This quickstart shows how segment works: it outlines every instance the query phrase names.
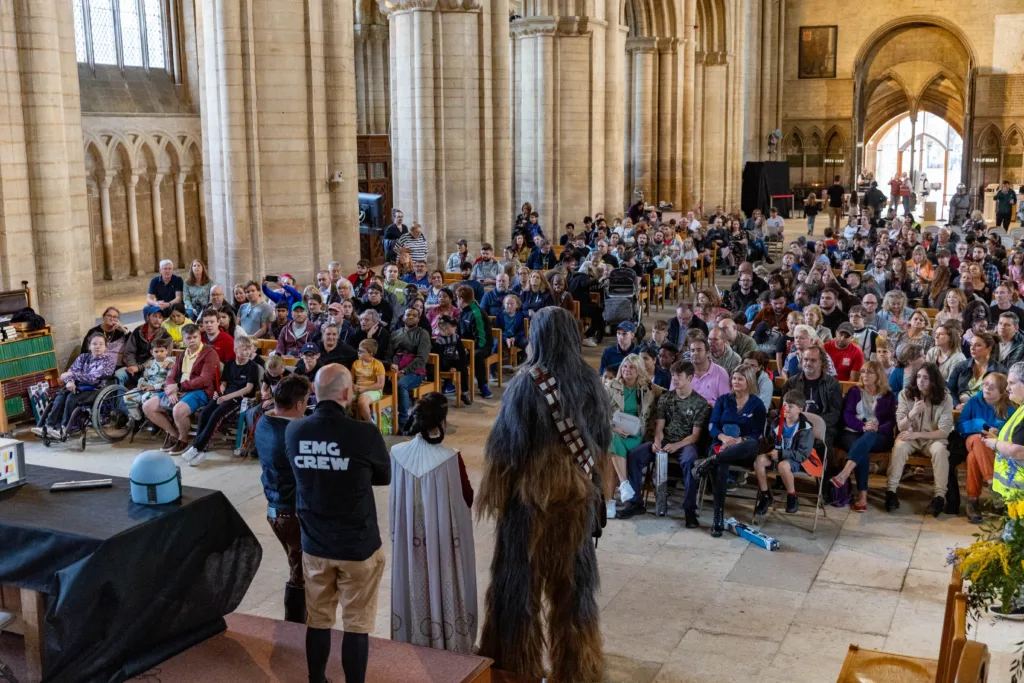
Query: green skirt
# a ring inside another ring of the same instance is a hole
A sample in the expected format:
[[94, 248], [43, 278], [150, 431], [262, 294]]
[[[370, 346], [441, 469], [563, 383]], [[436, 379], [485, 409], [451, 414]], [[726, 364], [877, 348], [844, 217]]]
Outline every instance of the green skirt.
[[611, 445], [611, 452], [615, 455], [619, 457], [625, 458], [629, 451], [637, 447], [643, 443], [642, 436], [623, 437], [617, 434], [613, 434]]

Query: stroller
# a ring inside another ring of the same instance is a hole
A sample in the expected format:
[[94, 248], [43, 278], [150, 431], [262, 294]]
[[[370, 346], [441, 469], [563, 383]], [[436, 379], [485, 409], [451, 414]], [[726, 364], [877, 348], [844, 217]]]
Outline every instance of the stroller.
[[628, 321], [636, 324], [636, 342], [642, 341], [645, 335], [645, 329], [641, 320], [642, 310], [639, 302], [640, 284], [636, 272], [629, 268], [614, 268], [604, 282], [604, 319], [607, 329], [612, 330], [611, 335], [620, 323]]

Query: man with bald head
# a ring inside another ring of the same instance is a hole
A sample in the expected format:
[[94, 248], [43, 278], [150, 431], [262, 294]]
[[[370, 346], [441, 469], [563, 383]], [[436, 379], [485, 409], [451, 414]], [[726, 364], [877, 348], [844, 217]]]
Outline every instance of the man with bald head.
[[285, 431], [286, 452], [296, 479], [296, 513], [300, 521], [307, 614], [306, 652], [310, 683], [323, 683], [331, 645], [331, 630], [335, 623], [338, 604], [342, 605], [343, 631], [341, 658], [346, 682], [364, 682], [368, 656], [368, 634], [374, 631], [378, 590], [385, 563], [372, 486], [389, 486], [391, 479], [390, 458], [383, 439], [374, 424], [354, 421], [345, 409], [352, 401], [352, 377], [345, 367], [331, 363], [318, 372], [313, 383], [318, 402], [313, 415], [293, 421]]
[[233, 306], [226, 301], [224, 288], [219, 284], [213, 286], [210, 291], [210, 302], [204, 310], [211, 310], [219, 312], [223, 310], [230, 311], [235, 315], [238, 315]]

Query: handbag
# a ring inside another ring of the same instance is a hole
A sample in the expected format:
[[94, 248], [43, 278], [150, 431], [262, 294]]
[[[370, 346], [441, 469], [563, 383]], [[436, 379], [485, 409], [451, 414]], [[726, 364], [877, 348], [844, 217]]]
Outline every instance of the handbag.
[[612, 418], [612, 427], [626, 432], [631, 436], [635, 437], [640, 435], [642, 427], [642, 423], [639, 417], [620, 411], [614, 411]]
[[573, 419], [562, 414], [556, 380], [540, 368], [535, 366], [529, 370], [535, 385], [541, 392], [545, 399], [545, 403], [564, 443], [582, 470], [591, 480], [597, 490], [596, 516], [598, 523], [592, 531], [592, 536], [596, 539], [600, 538], [607, 523], [607, 511], [603, 493], [594, 481], [594, 460]]

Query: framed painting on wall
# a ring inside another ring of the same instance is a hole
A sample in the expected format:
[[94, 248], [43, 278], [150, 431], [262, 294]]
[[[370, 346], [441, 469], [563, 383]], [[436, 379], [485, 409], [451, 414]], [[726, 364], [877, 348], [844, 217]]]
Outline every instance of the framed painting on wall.
[[829, 26], [800, 26], [799, 34], [798, 77], [804, 79], [836, 78], [836, 63], [837, 25]]

